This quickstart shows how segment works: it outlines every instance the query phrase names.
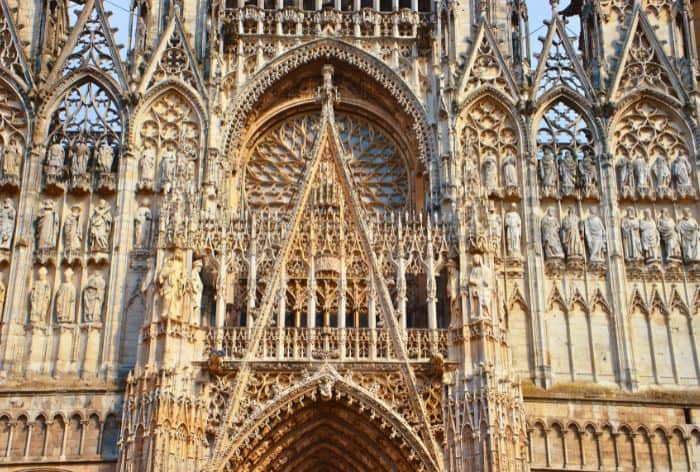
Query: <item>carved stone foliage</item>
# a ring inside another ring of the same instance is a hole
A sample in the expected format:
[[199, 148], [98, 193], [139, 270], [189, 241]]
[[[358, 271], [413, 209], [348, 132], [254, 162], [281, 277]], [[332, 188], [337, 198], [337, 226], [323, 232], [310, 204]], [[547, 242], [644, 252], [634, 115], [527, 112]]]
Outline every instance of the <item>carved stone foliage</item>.
[[117, 169], [118, 157], [122, 148], [124, 125], [119, 105], [109, 92], [96, 83], [91, 81], [74, 84], [65, 94], [51, 118], [47, 143], [47, 155], [45, 171], [46, 185], [62, 185], [69, 180], [71, 189], [88, 190], [92, 179], [98, 187], [114, 190], [116, 181], [114, 173]]
[[[245, 186], [248, 205], [253, 208], [266, 208], [282, 210], [288, 206], [299, 187], [318, 136], [320, 117], [314, 113], [293, 117], [273, 127], [258, 139], [247, 164]], [[361, 202], [367, 212], [404, 210], [409, 194], [408, 169], [396, 145], [381, 128], [369, 121], [353, 115], [338, 113], [337, 125], [346, 160], [356, 180], [364, 183], [356, 187]]]
[[461, 141], [463, 159], [461, 161], [460, 173], [465, 194], [462, 198], [471, 199], [480, 196], [476, 194], [481, 187], [489, 196], [518, 195], [519, 186], [514, 185], [513, 178], [517, 179], [517, 168], [516, 159], [519, 149], [519, 141], [517, 125], [505, 107], [490, 97], [484, 97], [473, 104], [462, 115], [459, 134]]
[[564, 100], [558, 100], [544, 111], [537, 130], [538, 168], [541, 196], [555, 198], [574, 197], [579, 198], [596, 197], [598, 193], [598, 171], [594, 156], [593, 142], [594, 136], [592, 126], [581, 113]]
[[619, 197], [625, 199], [655, 199], [687, 197], [696, 195], [691, 176], [693, 172], [689, 157], [689, 148], [686, 128], [666, 107], [652, 100], [645, 99], [637, 101], [622, 111], [614, 126], [612, 138]]

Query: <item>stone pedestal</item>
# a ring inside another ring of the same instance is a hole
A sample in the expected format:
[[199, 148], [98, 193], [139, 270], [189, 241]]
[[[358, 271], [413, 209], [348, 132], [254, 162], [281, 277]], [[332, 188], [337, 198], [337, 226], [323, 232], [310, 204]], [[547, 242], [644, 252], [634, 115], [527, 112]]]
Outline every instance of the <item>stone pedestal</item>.
[[44, 362], [48, 338], [47, 335], [47, 327], [43, 326], [30, 324], [26, 329], [27, 334], [30, 336], [29, 361], [27, 369], [28, 373], [43, 373], [44, 369]]
[[71, 364], [73, 361], [73, 351], [74, 339], [75, 325], [71, 324], [59, 324], [53, 329], [58, 341], [56, 349], [55, 375], [66, 373], [70, 371]]
[[81, 331], [85, 340], [85, 351], [81, 371], [81, 378], [93, 378], [97, 376], [98, 372], [98, 367], [100, 344], [100, 334], [102, 330], [102, 323], [89, 323], [81, 325]]

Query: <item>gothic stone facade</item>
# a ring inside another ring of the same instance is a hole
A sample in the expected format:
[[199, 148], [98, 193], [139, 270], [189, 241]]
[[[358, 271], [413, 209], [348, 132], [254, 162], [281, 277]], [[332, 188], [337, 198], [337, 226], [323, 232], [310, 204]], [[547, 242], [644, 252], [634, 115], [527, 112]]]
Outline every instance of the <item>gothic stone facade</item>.
[[[527, 7], [519, 0], [132, 0], [128, 44], [121, 54], [104, 0], [0, 0], [0, 469], [14, 471], [505, 471], [550, 470], [687, 471], [700, 469], [700, 159], [698, 65], [692, 4], [689, 0], [575, 0], [568, 6], [551, 0], [554, 15], [544, 26], [528, 24]], [[530, 27], [541, 35], [541, 54], [531, 60]], [[572, 42], [568, 18], [580, 20], [581, 36]]]

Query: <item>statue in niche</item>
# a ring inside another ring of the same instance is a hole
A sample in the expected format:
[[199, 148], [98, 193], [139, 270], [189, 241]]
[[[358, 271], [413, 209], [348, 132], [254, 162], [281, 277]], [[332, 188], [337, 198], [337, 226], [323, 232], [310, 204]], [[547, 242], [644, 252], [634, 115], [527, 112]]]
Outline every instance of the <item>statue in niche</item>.
[[697, 222], [693, 217], [690, 208], [684, 209], [682, 218], [677, 224], [678, 233], [680, 235], [682, 251], [685, 262], [696, 262], [700, 259], [698, 253], [698, 244], [700, 237], [700, 227]]
[[96, 272], [90, 276], [83, 291], [84, 322], [90, 323], [101, 322], [103, 304], [106, 284], [104, 279], [100, 272]]
[[633, 164], [633, 170], [637, 194], [641, 198], [646, 198], [650, 193], [650, 178], [648, 165], [644, 157], [638, 152]]
[[16, 218], [16, 211], [12, 199], [5, 198], [0, 209], [0, 249], [9, 250], [11, 247], [15, 226]]
[[693, 195], [694, 193], [690, 176], [692, 175], [692, 167], [686, 155], [680, 152], [672, 163], [671, 171], [673, 184], [677, 195], [682, 198]]
[[47, 179], [54, 182], [60, 181], [63, 177], [63, 173], [65, 160], [65, 150], [63, 146], [60, 142], [56, 142], [49, 147], [47, 159]]
[[653, 165], [652, 172], [653, 172], [657, 196], [660, 198], [671, 197], [671, 170], [665, 157], [659, 155], [656, 159]]
[[139, 172], [140, 176], [139, 187], [142, 189], [152, 190], [154, 187], [156, 160], [155, 150], [152, 148], [147, 148], [143, 150], [139, 164]]
[[577, 165], [576, 160], [569, 150], [564, 150], [559, 165], [560, 187], [562, 196], [570, 196], [575, 195], [576, 185], [576, 175]]
[[623, 219], [621, 225], [624, 256], [627, 261], [637, 261], [641, 259], [641, 255], [640, 224], [636, 216], [636, 211], [632, 206], [627, 209], [626, 215]]
[[583, 158], [579, 161], [578, 168], [578, 183], [581, 189], [582, 196], [588, 198], [598, 195], [597, 186], [598, 183], [596, 166], [591, 151], [586, 151]]
[[138, 249], [144, 249], [149, 247], [150, 243], [153, 217], [150, 207], [150, 202], [148, 199], [144, 199], [138, 209], [134, 218], [134, 247]]
[[518, 195], [518, 183], [516, 161], [513, 154], [509, 153], [505, 157], [502, 164], [503, 174], [503, 183], [506, 195]]
[[567, 215], [563, 218], [561, 226], [561, 238], [565, 255], [566, 255], [567, 259], [576, 258], [581, 258], [583, 254], [583, 246], [580, 234], [579, 223], [579, 219], [574, 213], [573, 207], [567, 210]]
[[541, 222], [541, 237], [545, 260], [552, 259], [562, 259], [564, 256], [564, 252], [561, 244], [560, 235], [560, 226], [558, 221], [554, 214], [554, 207], [549, 207]]
[[82, 210], [79, 205], [74, 205], [71, 209], [71, 213], [66, 218], [63, 228], [63, 234], [65, 251], [76, 252], [82, 250], [82, 230], [80, 222], [80, 218]]
[[13, 137], [10, 141], [9, 145], [4, 149], [2, 157], [2, 175], [5, 180], [13, 180], [18, 183], [23, 152], [22, 146], [17, 139]]
[[56, 248], [59, 229], [59, 217], [54, 208], [54, 201], [46, 199], [43, 203], [40, 213], [37, 219], [37, 249], [42, 250], [50, 250]]
[[90, 157], [90, 149], [87, 143], [82, 136], [75, 147], [71, 163], [71, 168], [72, 186], [79, 186], [84, 182], [88, 172], [88, 164]]
[[489, 202], [489, 212], [488, 217], [489, 233], [489, 237], [493, 244], [496, 249], [497, 254], [500, 254], [501, 245], [502, 225], [501, 217], [496, 210], [493, 202]]
[[180, 258], [175, 256], [170, 256], [166, 260], [162, 269], [158, 277], [159, 293], [161, 300], [160, 318], [164, 319], [180, 319], [182, 316], [183, 302], [188, 281]]
[[176, 155], [174, 151], [167, 149], [161, 155], [160, 183], [160, 187], [167, 195], [170, 191], [175, 178], [176, 170]]
[[55, 301], [55, 306], [56, 322], [60, 324], [75, 323], [76, 290], [73, 281], [73, 270], [69, 267], [64, 272], [64, 278], [56, 294]]
[[672, 218], [668, 209], [664, 207], [661, 212], [657, 225], [661, 240], [664, 261], [681, 261], [681, 251], [678, 233], [674, 219]]
[[203, 195], [203, 217], [205, 222], [210, 223], [217, 221], [218, 213], [217, 208], [218, 204], [215, 186], [210, 183], [204, 184]]
[[[462, 326], [462, 309], [459, 285], [460, 285], [459, 271], [455, 263], [453, 262], [447, 265], [448, 280], [447, 285], [447, 296], [450, 303], [450, 323], [449, 327], [452, 329]], [[434, 295], [434, 284], [432, 284]]]
[[29, 302], [30, 307], [29, 322], [35, 325], [45, 325], [49, 311], [51, 296], [51, 286], [47, 280], [48, 270], [43, 266], [38, 269], [38, 277], [33, 283], [30, 293]]
[[544, 197], [549, 197], [556, 196], [557, 192], [557, 165], [555, 161], [553, 153], [551, 149], [545, 149], [543, 156], [540, 162], [540, 178]]
[[108, 252], [112, 225], [112, 215], [108, 203], [103, 199], [101, 199], [93, 210], [90, 220], [90, 249], [95, 252]]
[[191, 309], [191, 314], [189, 322], [194, 325], [199, 325], [201, 318], [201, 305], [203, 290], [203, 284], [201, 278], [201, 270], [203, 265], [201, 260], [193, 261], [192, 270], [188, 283], [188, 287]]
[[510, 210], [505, 214], [506, 240], [506, 254], [511, 257], [518, 257], [521, 253], [521, 243], [522, 225], [521, 218], [518, 212], [517, 204], [513, 203], [512, 202]]
[[108, 174], [112, 172], [113, 163], [114, 159], [114, 149], [107, 142], [103, 142], [99, 148], [98, 152], [97, 165], [97, 169], [100, 174]]
[[660, 260], [660, 237], [657, 229], [656, 222], [652, 219], [651, 212], [648, 208], [643, 211], [644, 216], [640, 223], [640, 230], [642, 250], [643, 257], [646, 262], [654, 262]]
[[497, 164], [495, 158], [490, 154], [485, 157], [482, 165], [483, 171], [483, 178], [484, 186], [487, 192], [487, 195], [491, 195], [496, 193], [498, 188], [498, 177]]
[[490, 313], [492, 292], [491, 281], [491, 271], [484, 265], [480, 254], [476, 254], [473, 258], [471, 271], [469, 275], [468, 283], [469, 285], [472, 303], [472, 315], [476, 318], [487, 318]]
[[635, 186], [635, 178], [632, 166], [632, 163], [627, 156], [622, 156], [616, 165], [618, 180], [618, 188], [621, 198], [630, 198], [634, 196]]
[[584, 222], [584, 235], [588, 251], [588, 260], [592, 262], [599, 262], [603, 261], [603, 254], [605, 247], [605, 242], [606, 234], [604, 225], [601, 219], [598, 215], [595, 207], [592, 207], [588, 216]]

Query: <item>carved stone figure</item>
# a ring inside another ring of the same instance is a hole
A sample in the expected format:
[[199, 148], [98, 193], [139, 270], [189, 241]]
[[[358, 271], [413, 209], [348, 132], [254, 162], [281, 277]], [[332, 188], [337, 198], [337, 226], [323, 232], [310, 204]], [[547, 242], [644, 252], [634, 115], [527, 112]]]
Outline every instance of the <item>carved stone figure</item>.
[[64, 278], [56, 294], [55, 301], [55, 306], [56, 322], [60, 324], [67, 323], [75, 323], [76, 289], [73, 280], [73, 270], [69, 267], [64, 272]]
[[2, 157], [2, 176], [6, 179], [18, 179], [19, 177], [23, 151], [22, 145], [18, 141], [16, 138], [12, 138], [8, 146], [5, 147], [3, 156]]
[[102, 318], [102, 308], [104, 299], [106, 283], [101, 273], [95, 271], [89, 278], [83, 291], [83, 299], [84, 321], [88, 323], [100, 322]]
[[587, 198], [598, 195], [598, 191], [597, 187], [598, 183], [596, 165], [592, 155], [590, 152], [586, 152], [583, 158], [579, 161], [578, 170], [578, 183], [581, 189], [582, 195]]
[[97, 252], [105, 252], [109, 250], [109, 246], [112, 223], [112, 215], [108, 203], [103, 199], [101, 199], [93, 210], [90, 220], [90, 250]]
[[638, 153], [633, 163], [633, 169], [636, 186], [637, 195], [641, 198], [644, 198], [649, 195], [650, 189], [650, 178], [648, 165], [645, 159], [641, 154]]
[[659, 155], [654, 162], [652, 172], [653, 172], [657, 196], [660, 198], [664, 198], [671, 195], [671, 170], [665, 157]]
[[692, 173], [692, 168], [688, 159], [683, 153], [679, 153], [672, 163], [672, 170], [671, 168], [673, 184], [677, 195], [681, 198], [694, 195], [694, 193], [691, 179], [690, 177]]
[[577, 165], [576, 160], [569, 150], [563, 151], [559, 166], [560, 187], [562, 196], [570, 196], [575, 195], [576, 185], [576, 177]]
[[636, 213], [634, 208], [631, 207], [627, 209], [626, 215], [623, 219], [621, 225], [624, 256], [627, 261], [637, 261], [641, 259], [642, 249], [641, 250], [640, 229], [640, 225], [639, 221], [636, 217]]
[[154, 188], [156, 161], [156, 156], [154, 148], [147, 148], [142, 152], [140, 161], [139, 162], [139, 169], [140, 179], [139, 184], [140, 188], [152, 190]]
[[489, 237], [493, 244], [496, 249], [497, 253], [500, 253], [501, 247], [501, 239], [503, 230], [501, 217], [496, 211], [492, 201], [489, 208], [488, 222], [489, 228]]
[[74, 181], [78, 178], [87, 176], [88, 169], [87, 171], [90, 154], [90, 149], [86, 141], [82, 139], [76, 144], [71, 164], [71, 175]]
[[518, 183], [516, 163], [515, 157], [511, 154], [507, 154], [503, 161], [502, 167], [503, 173], [503, 184], [506, 195], [516, 195], [518, 192]]
[[80, 221], [80, 218], [82, 210], [80, 206], [74, 205], [71, 209], [71, 213], [66, 218], [63, 229], [64, 250], [69, 251], [80, 251], [82, 248], [82, 229]]
[[578, 217], [574, 214], [574, 210], [569, 208], [565, 217], [563, 218], [561, 226], [561, 238], [565, 254], [568, 259], [573, 258], [580, 258], [583, 254], [583, 245], [581, 240]]
[[30, 314], [29, 315], [29, 323], [36, 325], [45, 325], [47, 321], [51, 297], [51, 288], [50, 284], [47, 280], [48, 270], [44, 267], [40, 267], [37, 272], [38, 278], [33, 283], [29, 299]]
[[107, 142], [103, 142], [99, 148], [97, 160], [97, 168], [98, 172], [102, 174], [106, 174], [111, 173], [114, 159], [114, 149]]
[[487, 155], [484, 159], [482, 166], [483, 170], [483, 177], [484, 187], [488, 195], [495, 193], [498, 189], [498, 170], [496, 160], [492, 155]]
[[63, 177], [63, 173], [65, 161], [65, 150], [62, 144], [58, 142], [55, 142], [49, 147], [47, 159], [47, 177], [49, 181], [60, 181]]
[[521, 243], [522, 225], [521, 218], [518, 211], [517, 204], [513, 203], [510, 209], [505, 216], [506, 238], [506, 255], [516, 257], [521, 254]]
[[643, 257], [646, 262], [652, 262], [660, 260], [660, 238], [656, 223], [652, 218], [650, 209], [646, 209], [644, 212], [644, 216], [640, 224], [640, 230], [642, 250]]
[[489, 316], [490, 312], [492, 292], [491, 277], [491, 272], [483, 263], [481, 255], [477, 254], [473, 258], [471, 271], [469, 274], [469, 282], [472, 304], [472, 316], [476, 318], [485, 318]]
[[200, 274], [203, 265], [201, 260], [193, 261], [192, 268], [192, 272], [190, 276], [188, 288], [191, 308], [191, 315], [189, 321], [191, 324], [198, 325], [200, 324], [201, 314], [201, 305], [203, 289], [203, 285]]
[[619, 193], [622, 198], [630, 198], [634, 196], [635, 186], [635, 178], [632, 166], [632, 163], [627, 156], [622, 156], [619, 160], [616, 166], [618, 179], [618, 189]]
[[700, 239], [700, 227], [697, 222], [693, 217], [690, 209], [686, 208], [683, 212], [683, 217], [677, 224], [677, 229], [680, 236], [683, 256], [685, 262], [696, 262], [700, 259], [698, 251], [698, 243]]
[[46, 199], [43, 204], [39, 215], [37, 219], [37, 249], [42, 250], [48, 250], [56, 248], [59, 229], [59, 217], [54, 208], [54, 201]]
[[181, 319], [183, 312], [183, 305], [187, 284], [187, 278], [184, 271], [182, 262], [179, 257], [171, 256], [165, 262], [158, 277], [159, 293], [161, 300], [160, 317], [163, 319]]
[[202, 203], [203, 207], [203, 217], [206, 222], [212, 222], [216, 220], [218, 216], [217, 208], [218, 206], [216, 191], [214, 184], [205, 184], [203, 191]]
[[161, 154], [160, 171], [160, 187], [166, 194], [169, 193], [175, 178], [176, 170], [176, 153], [170, 150], [166, 150]]
[[134, 218], [134, 247], [138, 249], [148, 248], [150, 245], [152, 226], [152, 213], [150, 207], [150, 202], [148, 199], [144, 199], [138, 209]]
[[13, 202], [10, 198], [5, 198], [0, 209], [0, 249], [10, 250], [11, 246], [15, 227], [16, 213]]
[[584, 222], [584, 234], [588, 252], [588, 260], [592, 262], [601, 262], [603, 259], [603, 253], [605, 248], [605, 244], [606, 233], [604, 225], [601, 219], [597, 214], [596, 207], [591, 207], [589, 215]]
[[540, 162], [540, 177], [543, 195], [545, 197], [549, 197], [556, 196], [557, 192], [557, 165], [554, 158], [553, 152], [549, 149], [544, 151], [543, 159]]
[[551, 259], [561, 259], [564, 257], [564, 253], [560, 238], [560, 225], [554, 213], [554, 207], [549, 207], [541, 222], [541, 234], [544, 257], [546, 260]]
[[682, 257], [678, 233], [676, 228], [676, 224], [668, 209], [666, 208], [661, 210], [661, 215], [658, 221], [657, 227], [660, 235], [662, 245], [663, 257], [665, 261], [679, 261]]

